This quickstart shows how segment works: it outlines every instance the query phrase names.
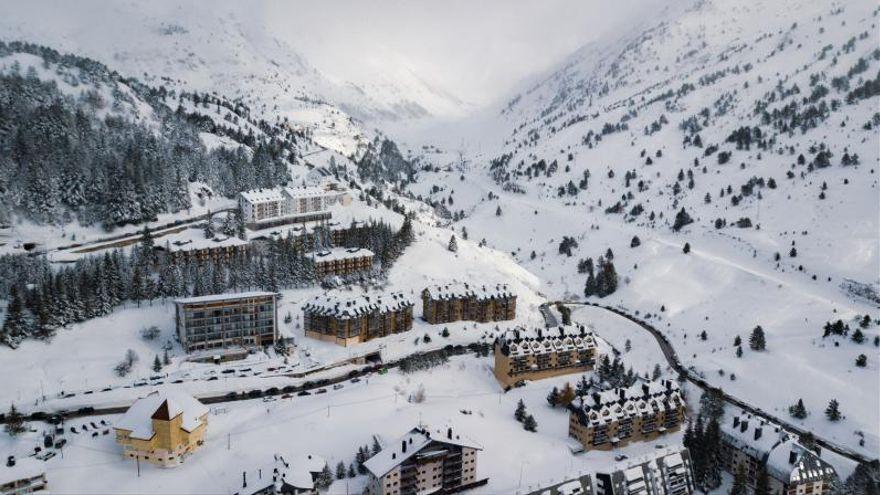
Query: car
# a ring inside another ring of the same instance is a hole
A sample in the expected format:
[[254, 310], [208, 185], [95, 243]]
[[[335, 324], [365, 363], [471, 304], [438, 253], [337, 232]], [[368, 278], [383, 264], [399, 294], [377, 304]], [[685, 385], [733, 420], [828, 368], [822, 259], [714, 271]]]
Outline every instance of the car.
[[207, 377], [206, 381], [213, 381], [218, 380], [218, 377], [216, 376], [212, 376], [208, 378]]
[[178, 379], [173, 381], [170, 383], [177, 384], [182, 383], [185, 381], [181, 379]]
[[85, 395], [93, 394], [95, 392], [91, 390], [87, 391], [85, 391], [84, 394]]
[[324, 388], [320, 388], [322, 389], [318, 389], [315, 393], [318, 394], [323, 394], [327, 392], [328, 391]]
[[224, 374], [228, 374], [235, 373], [235, 370], [233, 369], [226, 369], [221, 372]]
[[357, 383], [361, 381], [361, 379], [357, 377], [350, 379], [351, 384], [352, 383]]
[[277, 401], [277, 398], [273, 396], [265, 396], [267, 397], [263, 397], [262, 401], [266, 403], [271, 402]]
[[101, 390], [101, 392], [106, 392], [111, 391], [114, 389], [111, 387], [106, 387]]
[[258, 376], [262, 374], [262, 372], [260, 371], [255, 371], [254, 373], [253, 371], [253, 376]]
[[252, 368], [248, 367], [249, 368], [245, 368], [238, 370], [243, 373], [246, 372], [252, 371]]
[[159, 375], [155, 375], [148, 378], [151, 380], [160, 380], [165, 377]]
[[334, 385], [333, 386], [333, 390], [338, 390], [344, 388], [344, 385], [342, 384], [336, 384]]
[[312, 394], [309, 391], [305, 390], [301, 391], [296, 395], [301, 396], [308, 396]]
[[293, 395], [288, 393], [281, 396], [282, 399], [292, 399], [293, 397]]
[[67, 441], [67, 440], [63, 438], [55, 441], [54, 448], [59, 449], [63, 448]]
[[268, 367], [266, 370], [266, 371], [271, 372], [273, 372], [277, 370], [279, 368], [273, 367]]
[[35, 456], [38, 459], [43, 461], [47, 461], [51, 459], [56, 456], [56, 453], [52, 451], [46, 451], [40, 453]]

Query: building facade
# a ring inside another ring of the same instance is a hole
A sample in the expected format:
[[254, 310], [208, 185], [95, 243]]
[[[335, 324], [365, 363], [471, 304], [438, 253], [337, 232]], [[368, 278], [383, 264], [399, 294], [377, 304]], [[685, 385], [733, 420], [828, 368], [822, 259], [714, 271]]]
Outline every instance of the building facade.
[[675, 449], [664, 449], [642, 458], [631, 460], [616, 466], [607, 472], [597, 472], [596, 477], [596, 495], [692, 495], [695, 491], [695, 485], [690, 455], [687, 448], [682, 447]]
[[317, 478], [327, 466], [327, 462], [323, 457], [313, 454], [288, 455], [276, 453], [268, 464], [263, 464], [243, 473], [240, 482], [241, 489], [233, 493], [256, 495], [318, 495]]
[[484, 285], [461, 283], [432, 286], [425, 288], [422, 292], [423, 310], [423, 319], [429, 323], [434, 324], [446, 323], [464, 320], [482, 322], [513, 320], [516, 315], [516, 302], [517, 296], [509, 290], [506, 284]]
[[766, 470], [769, 478], [771, 493], [779, 495], [792, 494], [825, 495], [839, 479], [834, 468], [815, 453], [801, 446], [795, 437], [777, 424], [747, 413], [744, 413], [721, 425], [721, 467], [734, 475], [742, 465], [749, 486], [754, 488], [761, 470]]
[[18, 460], [14, 457], [10, 457], [5, 466], [0, 467], [0, 494], [7, 495], [21, 495], [35, 493], [40, 493], [49, 489], [48, 482], [45, 470], [45, 463], [32, 457], [26, 457]]
[[175, 301], [177, 330], [179, 340], [187, 352], [229, 348], [240, 348], [259, 347], [273, 344], [277, 340], [278, 334], [276, 300], [278, 294], [271, 292], [248, 292], [235, 294], [219, 294], [179, 299]]
[[432, 431], [426, 428], [419, 427], [413, 429], [401, 438], [393, 442], [364, 463], [369, 475], [369, 481], [365, 492], [369, 495], [414, 495], [424, 493], [450, 493], [463, 490], [484, 482], [477, 479], [477, 453], [483, 449], [473, 442], [453, 432], [452, 427], [445, 430]]
[[165, 467], [172, 467], [180, 464], [191, 454], [203, 445], [207, 426], [208, 408], [192, 397], [182, 393], [167, 390], [154, 392], [138, 400], [128, 409], [123, 417], [114, 427], [117, 443], [123, 447], [123, 457], [145, 461]]
[[368, 272], [373, 269], [374, 257], [374, 253], [368, 249], [362, 248], [332, 248], [311, 253], [307, 256], [312, 259], [314, 263], [315, 276], [320, 279], [330, 276], [345, 276]]
[[595, 336], [582, 326], [560, 326], [555, 328], [531, 330], [517, 329], [509, 331], [495, 341], [494, 350], [495, 362], [494, 373], [496, 378], [503, 387], [509, 387], [521, 380], [537, 380], [566, 374], [583, 372], [592, 369], [598, 357]]
[[239, 205], [246, 223], [255, 226], [264, 226], [265, 223], [283, 219], [292, 219], [315, 220], [330, 217], [328, 210], [331, 206], [338, 203], [345, 204], [347, 195], [345, 191], [329, 185], [322, 187], [280, 187], [269, 189], [260, 189], [241, 192], [239, 196]]
[[685, 402], [677, 383], [670, 380], [637, 383], [628, 388], [617, 388], [591, 394], [575, 400], [570, 406], [569, 435], [579, 441], [586, 450], [608, 450], [626, 445], [632, 442], [652, 440], [667, 433], [679, 430], [685, 418]]
[[316, 297], [303, 306], [303, 317], [305, 333], [307, 337], [333, 342], [339, 345], [346, 346], [393, 334], [409, 331], [412, 327], [412, 314], [413, 302], [401, 293], [379, 294], [368, 294], [355, 297], [341, 297], [339, 293], [326, 293]]

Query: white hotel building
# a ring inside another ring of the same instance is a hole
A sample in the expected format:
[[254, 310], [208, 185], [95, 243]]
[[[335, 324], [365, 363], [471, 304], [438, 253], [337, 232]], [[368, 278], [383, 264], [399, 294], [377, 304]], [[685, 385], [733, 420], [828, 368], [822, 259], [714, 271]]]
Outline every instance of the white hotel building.
[[329, 208], [335, 203], [347, 203], [347, 193], [329, 186], [327, 187], [283, 187], [245, 191], [239, 194], [239, 204], [246, 223], [253, 224], [300, 217], [304, 220], [313, 220], [330, 218]]

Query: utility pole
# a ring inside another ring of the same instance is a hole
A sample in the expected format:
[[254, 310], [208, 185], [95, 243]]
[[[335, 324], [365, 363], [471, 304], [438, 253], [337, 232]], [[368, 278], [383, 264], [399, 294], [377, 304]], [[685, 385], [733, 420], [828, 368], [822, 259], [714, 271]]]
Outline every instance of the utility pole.
[[227, 436], [227, 450], [230, 450], [231, 448], [231, 433], [228, 433]]
[[140, 467], [139, 458], [139, 454], [136, 454], [136, 458], [137, 474], [138, 479], [140, 476]]

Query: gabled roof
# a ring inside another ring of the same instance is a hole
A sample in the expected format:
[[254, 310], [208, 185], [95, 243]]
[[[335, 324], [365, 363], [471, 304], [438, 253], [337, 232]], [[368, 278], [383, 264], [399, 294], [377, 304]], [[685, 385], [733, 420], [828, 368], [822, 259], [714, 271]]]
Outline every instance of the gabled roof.
[[720, 426], [723, 439], [728, 443], [747, 454], [762, 461], [766, 461], [771, 451], [784, 442], [791, 440], [791, 436], [779, 425], [748, 413], [744, 413], [728, 421], [723, 422]]
[[116, 424], [115, 429], [131, 431], [130, 437], [148, 441], [154, 434], [152, 419], [168, 421], [182, 415], [182, 428], [190, 433], [201, 424], [201, 417], [208, 413], [208, 408], [196, 399], [186, 394], [170, 389], [156, 390], [145, 397], [137, 400]]
[[578, 327], [571, 325], [563, 325], [557, 327], [545, 329], [531, 329], [519, 328], [506, 331], [499, 339], [503, 354], [514, 357], [571, 351], [580, 351], [597, 348], [594, 334], [582, 326]]
[[378, 453], [366, 461], [364, 465], [375, 477], [380, 478], [402, 463], [433, 443], [451, 445], [482, 450], [482, 446], [467, 438], [453, 432], [451, 426], [444, 431], [439, 429], [433, 431], [427, 428], [416, 427], [384, 448]]
[[574, 401], [571, 407], [577, 412], [582, 423], [591, 426], [598, 426], [630, 417], [641, 417], [659, 412], [661, 410], [675, 410], [684, 405], [684, 401], [678, 384], [671, 380], [639, 382], [627, 388], [615, 388], [587, 395]]

